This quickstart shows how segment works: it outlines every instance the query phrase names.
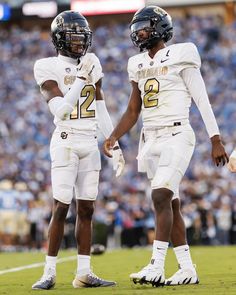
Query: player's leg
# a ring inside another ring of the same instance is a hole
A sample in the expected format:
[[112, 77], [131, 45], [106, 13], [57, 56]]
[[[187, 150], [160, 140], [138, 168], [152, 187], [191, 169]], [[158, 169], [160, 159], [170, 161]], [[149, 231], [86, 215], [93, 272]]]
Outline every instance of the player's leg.
[[180, 205], [180, 201], [179, 197], [174, 196], [172, 200], [173, 220], [173, 225], [171, 235], [171, 240], [173, 247], [178, 247], [187, 244], [186, 234], [186, 230], [184, 220], [181, 211]]
[[173, 213], [174, 218], [173, 221], [173, 225], [171, 235], [171, 240], [173, 245], [173, 249], [175, 253], [178, 263], [179, 269], [172, 277], [168, 278], [165, 282], [166, 285], [171, 285], [192, 284], [196, 284], [200, 282], [197, 275], [196, 270], [191, 258], [189, 246], [187, 243], [186, 234], [186, 230], [182, 214], [181, 215], [180, 200], [178, 197], [173, 199], [172, 203]]
[[48, 256], [56, 257], [58, 253], [64, 233], [64, 224], [69, 207], [69, 205], [56, 200], [54, 200], [53, 211], [52, 217], [49, 225], [48, 236]]
[[81, 200], [77, 200], [77, 213], [75, 233], [78, 249], [78, 258], [77, 273], [81, 275], [89, 273], [91, 269], [90, 260], [90, 254], [92, 234], [92, 218], [94, 210], [94, 201]]
[[55, 284], [56, 280], [56, 267], [57, 255], [60, 247], [64, 232], [64, 224], [66, 216], [68, 211], [69, 205], [60, 202], [54, 199], [54, 207], [52, 216], [49, 227], [48, 234], [48, 252], [45, 261], [44, 273], [40, 280], [35, 283], [32, 287], [32, 289], [43, 289], [47, 290], [53, 288]]
[[[74, 288], [93, 287], [100, 287], [111, 286], [115, 285], [115, 282], [107, 281], [96, 276], [91, 270], [90, 258], [90, 254], [92, 234], [92, 220], [94, 209], [94, 204], [97, 197], [98, 191], [99, 174], [100, 166], [100, 156], [98, 150], [93, 151], [87, 155], [86, 165], [83, 165], [83, 159], [80, 167], [89, 169], [94, 168], [90, 171], [79, 171], [76, 186], [77, 210], [77, 216], [75, 233], [77, 244], [78, 249], [77, 264], [77, 272], [75, 278], [72, 283]], [[92, 162], [91, 166], [87, 164]]]
[[156, 282], [153, 285], [157, 286], [164, 282], [164, 263], [169, 241], [171, 237], [172, 224], [173, 220], [173, 215], [171, 201], [173, 194], [179, 186], [181, 180], [187, 168], [193, 152], [195, 140], [191, 127], [184, 127], [182, 131], [174, 137], [170, 134], [168, 138], [165, 137], [162, 143], [153, 144], [149, 152], [155, 154], [155, 148], [156, 150], [156, 155], [159, 155], [158, 167], [155, 173], [155, 175], [151, 183], [153, 191], [152, 197], [155, 209], [156, 219], [156, 239], [153, 244], [153, 251], [151, 263], [138, 273], [131, 274], [131, 278], [137, 283], [151, 283]]
[[60, 247], [64, 232], [64, 224], [65, 220], [68, 210], [70, 204], [73, 197], [73, 192], [77, 170], [77, 158], [73, 151], [64, 147], [59, 147], [51, 153], [52, 163], [51, 177], [52, 179], [52, 186], [54, 202], [52, 216], [49, 227], [48, 236], [48, 250], [45, 263], [44, 271], [43, 275], [40, 280], [35, 283], [32, 287], [32, 289], [50, 289], [55, 286], [56, 276], [56, 267], [57, 255]]
[[78, 200], [78, 210], [76, 226], [76, 240], [78, 245], [77, 268], [77, 273], [75, 278], [72, 284], [73, 284], [74, 288], [101, 287], [111, 286], [115, 285], [115, 282], [105, 280], [98, 277], [92, 272], [91, 267], [91, 259], [90, 255], [92, 232], [92, 218], [94, 210], [94, 201]]
[[[168, 149], [163, 145], [160, 150], [160, 158], [154, 160], [158, 161], [158, 165], [151, 183], [152, 189], [152, 197], [155, 213], [155, 239], [153, 243], [153, 248], [151, 262], [138, 273], [131, 273], [130, 278], [136, 283], [145, 284], [149, 283], [156, 287], [163, 285], [165, 281], [164, 270], [165, 259], [168, 247], [172, 227], [173, 217], [172, 207], [171, 202], [174, 189], [183, 176], [174, 168], [168, 165], [172, 161], [165, 161], [165, 159], [171, 158], [173, 153], [172, 150]], [[149, 161], [150, 167], [155, 165]], [[174, 174], [178, 177], [173, 177]]]
[[134, 283], [147, 284], [149, 283], [156, 287], [164, 285], [165, 280], [164, 269], [165, 259], [169, 243], [172, 225], [173, 217], [171, 201], [173, 194], [171, 190], [164, 188], [154, 189], [152, 192], [152, 196], [155, 212], [156, 221], [155, 232], [155, 239], [153, 243], [153, 248], [152, 255], [150, 263], [139, 272], [131, 274], [130, 277]]

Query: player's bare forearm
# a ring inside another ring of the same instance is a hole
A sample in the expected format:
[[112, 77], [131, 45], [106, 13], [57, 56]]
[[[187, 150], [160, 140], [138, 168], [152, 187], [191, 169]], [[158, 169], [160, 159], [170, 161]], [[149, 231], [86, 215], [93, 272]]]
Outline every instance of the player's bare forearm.
[[226, 152], [223, 144], [219, 135], [213, 135], [215, 136], [211, 137], [212, 149], [212, 159], [216, 166], [219, 166], [219, 164], [225, 165], [225, 163], [228, 163], [229, 159], [229, 158]]
[[130, 130], [136, 123], [138, 119], [139, 115], [139, 113], [133, 113], [127, 110], [123, 115], [119, 123], [118, 124], [114, 129], [110, 137], [116, 138], [114, 139], [117, 140], [120, 138]]
[[132, 81], [132, 91], [130, 97], [129, 103], [126, 111], [123, 115], [120, 121], [116, 127], [113, 131], [110, 137], [114, 138], [117, 140], [130, 130], [135, 124], [137, 122], [141, 109], [142, 102], [141, 97], [140, 91], [137, 83]]
[[111, 134], [109, 138], [105, 140], [103, 147], [103, 150], [106, 156], [111, 157], [112, 157], [112, 155], [110, 151], [114, 146], [116, 141], [118, 140], [134, 126], [138, 119], [139, 115], [139, 113], [133, 113], [133, 114], [127, 110], [123, 115], [120, 121]]
[[49, 102], [52, 98], [58, 96], [62, 96], [63, 98], [63, 95], [61, 91], [58, 86], [57, 82], [52, 80], [47, 80], [41, 85], [40, 90], [43, 96], [46, 98], [47, 102]]
[[138, 119], [141, 109], [142, 102], [139, 89], [137, 83], [133, 82], [132, 83], [132, 90], [129, 103], [126, 111], [123, 115], [120, 121], [113, 131], [108, 139], [104, 142], [103, 149], [104, 153], [109, 157], [112, 157], [110, 150], [112, 149], [116, 141], [120, 138], [126, 133], [134, 126]]

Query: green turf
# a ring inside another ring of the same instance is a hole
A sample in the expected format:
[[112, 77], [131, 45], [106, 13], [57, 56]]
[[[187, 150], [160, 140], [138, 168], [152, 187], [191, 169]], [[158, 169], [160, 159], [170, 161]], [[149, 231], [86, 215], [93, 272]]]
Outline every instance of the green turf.
[[[129, 279], [129, 274], [140, 269], [142, 266], [146, 265], [150, 257], [150, 250], [144, 249], [134, 249], [108, 252], [100, 256], [92, 256], [92, 262], [95, 273], [104, 278], [114, 280], [119, 284], [115, 287], [111, 288], [81, 289], [73, 289], [71, 282], [74, 276], [74, 272], [76, 268], [76, 260], [62, 263], [57, 265], [57, 283], [55, 289], [48, 291], [35, 291], [31, 290], [31, 285], [42, 275], [42, 267], [34, 268], [0, 275], [0, 295], [26, 294], [49, 293], [53, 295], [81, 294], [124, 295], [128, 294], [137, 295], [149, 294], [202, 295], [223, 295], [236, 294], [236, 247], [191, 247], [192, 256], [197, 265], [198, 272], [200, 279], [200, 285], [177, 286], [173, 287], [155, 288], [147, 286], [134, 285]], [[40, 253], [0, 253], [0, 271], [11, 268], [44, 261], [44, 254]], [[172, 249], [169, 249], [166, 264], [166, 276], [171, 275], [176, 269], [176, 261]], [[77, 255], [72, 251], [64, 251], [60, 253], [60, 258], [63, 257]]]

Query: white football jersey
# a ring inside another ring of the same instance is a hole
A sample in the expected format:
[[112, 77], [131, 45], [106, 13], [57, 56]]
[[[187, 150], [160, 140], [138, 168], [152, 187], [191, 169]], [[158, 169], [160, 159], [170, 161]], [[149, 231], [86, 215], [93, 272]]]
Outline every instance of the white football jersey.
[[[95, 83], [103, 77], [102, 68], [98, 58], [92, 53], [88, 53], [80, 59], [82, 63], [86, 63], [86, 59], [92, 59], [94, 63], [93, 76], [94, 80], [94, 84], [89, 84], [85, 85], [80, 93], [78, 93], [78, 102], [73, 111], [66, 120], [62, 120], [54, 116], [54, 122], [56, 126], [61, 127], [67, 127], [76, 129], [80, 131], [89, 131], [97, 129], [97, 116], [96, 112], [95, 89]], [[76, 65], [66, 60], [66, 58], [60, 55], [56, 57], [50, 57], [37, 60], [34, 66], [34, 75], [37, 83], [40, 87], [46, 80], [52, 80], [57, 82], [59, 88], [64, 95], [68, 92], [75, 80], [76, 76], [79, 76], [79, 71], [80, 65]]]
[[147, 51], [136, 55], [130, 58], [128, 64], [128, 72], [130, 81], [133, 81], [137, 83], [141, 93], [142, 103], [142, 117], [144, 127], [157, 126], [166, 126], [173, 125], [174, 122], [184, 121], [188, 122], [189, 116], [189, 110], [191, 103], [191, 97], [180, 74], [183, 69], [190, 67], [200, 68], [201, 64], [200, 56], [196, 47], [193, 43], [179, 43], [160, 49], [152, 59], [149, 55]]

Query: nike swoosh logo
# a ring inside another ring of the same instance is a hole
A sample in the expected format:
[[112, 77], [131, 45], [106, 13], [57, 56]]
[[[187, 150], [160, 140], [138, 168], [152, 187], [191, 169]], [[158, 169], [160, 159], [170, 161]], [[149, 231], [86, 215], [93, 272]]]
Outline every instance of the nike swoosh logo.
[[168, 60], [170, 59], [164, 59], [166, 60], [161, 60], [161, 63], [163, 63], [167, 61]]
[[[170, 59], [168, 58], [166, 59], [161, 60], [161, 63], [163, 63], [167, 61], [168, 60]], [[168, 50], [166, 54], [166, 57], [169, 57], [169, 54], [170, 50]]]
[[172, 136], [176, 136], [176, 135], [181, 133], [182, 132], [178, 132], [176, 133], [172, 133]]

